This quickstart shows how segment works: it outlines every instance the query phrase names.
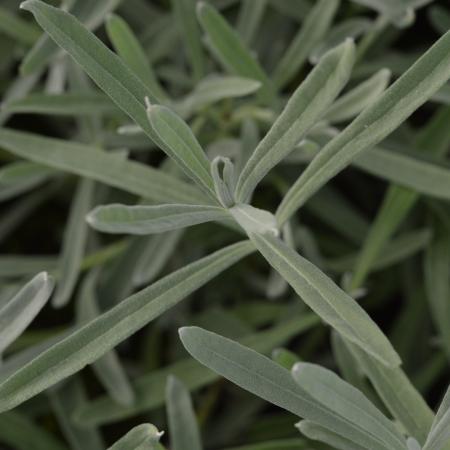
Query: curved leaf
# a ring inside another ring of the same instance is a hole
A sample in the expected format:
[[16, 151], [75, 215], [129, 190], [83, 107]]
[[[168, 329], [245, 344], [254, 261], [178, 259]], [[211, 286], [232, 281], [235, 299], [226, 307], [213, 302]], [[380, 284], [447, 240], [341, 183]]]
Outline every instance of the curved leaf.
[[450, 77], [450, 31], [442, 37], [405, 73], [381, 95], [377, 101], [364, 111], [343, 131], [328, 143], [313, 160], [292, 187], [284, 198], [277, 211], [277, 217], [280, 223], [284, 223], [300, 207], [321, 187], [346, 166], [360, 153], [374, 146], [394, 130], [437, 91]]
[[52, 292], [54, 284], [53, 279], [49, 277], [47, 273], [43, 272], [36, 276], [30, 281], [10, 300], [0, 309], [0, 353], [12, 343], [26, 328], [44, 306], [48, 300]]
[[270, 170], [292, 151], [294, 147], [308, 130], [314, 126], [348, 81], [354, 61], [354, 45], [352, 41], [348, 41], [325, 55], [305, 80], [297, 89], [289, 100], [283, 111], [264, 138], [257, 146], [241, 173], [236, 188], [236, 200], [241, 203], [248, 200], [256, 186]]
[[0, 128], [0, 146], [9, 151], [24, 158], [50, 167], [96, 180], [146, 198], [159, 202], [189, 203], [200, 204], [208, 201], [200, 191], [184, 182], [151, 167], [101, 151], [96, 147], [59, 139], [42, 137], [38, 135], [4, 128]]
[[114, 204], [112, 205], [100, 206], [96, 208], [88, 214], [87, 219], [88, 223], [97, 230], [110, 233], [125, 233], [143, 235], [148, 234], [161, 233], [211, 221], [229, 220], [230, 216], [227, 210], [219, 207], [195, 205], [183, 205], [133, 206]]
[[264, 235], [253, 233], [249, 233], [251, 240], [273, 268], [288, 282], [302, 299], [310, 307], [324, 320], [345, 337], [384, 364], [393, 367], [397, 366], [402, 362], [386, 337], [363, 309], [347, 294], [342, 290], [329, 278], [311, 263], [302, 257], [279, 239], [268, 234]]

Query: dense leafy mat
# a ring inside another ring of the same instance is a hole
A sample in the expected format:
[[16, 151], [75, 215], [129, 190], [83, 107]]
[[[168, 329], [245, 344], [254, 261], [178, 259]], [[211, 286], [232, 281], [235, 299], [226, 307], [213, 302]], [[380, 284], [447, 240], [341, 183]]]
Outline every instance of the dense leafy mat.
[[303, 449], [382, 450], [450, 450], [450, 392], [448, 385], [450, 353], [450, 42], [450, 10], [446, 1], [418, 0], [170, 0], [97, 0], [27, 1], [3, 0], [0, 5], [0, 89], [3, 95], [0, 116], [0, 244], [0, 448], [18, 450], [225, 450], [298, 450]]

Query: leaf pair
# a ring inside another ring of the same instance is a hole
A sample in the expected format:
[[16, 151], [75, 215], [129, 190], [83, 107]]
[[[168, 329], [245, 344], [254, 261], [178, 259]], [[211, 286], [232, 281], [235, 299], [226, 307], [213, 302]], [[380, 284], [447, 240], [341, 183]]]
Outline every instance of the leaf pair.
[[450, 77], [450, 32], [442, 37], [404, 74], [379, 97], [377, 101], [360, 114], [352, 123], [326, 145], [308, 166], [288, 192], [281, 203], [277, 211], [277, 219], [282, 224], [287, 220], [321, 187], [330, 179], [349, 164], [360, 152], [367, 150], [377, 144], [396, 128], [435, 93]]
[[0, 410], [4, 411], [10, 409], [95, 361], [109, 350], [176, 304], [192, 292], [228, 267], [253, 251], [252, 245], [245, 241], [230, 246], [191, 264], [165, 277], [156, 283], [124, 300], [118, 305], [88, 323], [64, 338], [57, 344], [46, 350], [26, 365], [15, 372], [0, 383]]
[[[68, 52], [73, 58], [119, 107], [124, 111], [144, 130], [146, 134], [173, 158], [189, 176], [199, 183], [214, 198], [208, 160], [187, 126], [164, 107], [150, 107], [148, 114], [152, 123], [149, 123], [144, 103], [148, 97], [153, 104], [156, 100], [147, 87], [116, 54], [112, 52], [97, 38], [91, 33], [74, 17], [61, 10], [50, 6], [38, 0], [28, 0], [20, 5], [33, 13], [38, 23], [42, 26], [55, 42]], [[161, 141], [159, 137], [160, 129], [167, 141]]]
[[354, 45], [352, 41], [348, 41], [325, 55], [291, 97], [283, 111], [264, 138], [257, 146], [241, 173], [236, 188], [236, 202], [247, 202], [257, 185], [271, 169], [290, 153], [302, 138], [317, 122], [329, 107], [348, 81], [354, 61]]
[[[74, 412], [74, 420], [82, 426], [100, 426], [135, 416], [144, 412], [153, 410], [164, 405], [165, 399], [164, 393], [167, 380], [171, 375], [176, 376], [191, 392], [196, 391], [217, 381], [218, 376], [189, 357], [174, 362], [161, 368], [146, 373], [134, 380], [132, 385], [136, 395], [136, 400], [133, 405], [127, 406], [120, 405], [107, 395], [100, 396], [85, 405]], [[283, 345], [292, 338], [308, 331], [318, 325], [318, 318], [312, 314], [306, 314], [298, 318], [282, 321], [263, 331], [239, 333], [235, 334], [241, 343], [263, 354], [268, 354], [275, 348]], [[268, 303], [262, 303], [249, 311], [249, 316], [254, 322], [255, 326], [262, 323], [260, 317], [265, 315], [262, 311]], [[274, 315], [273, 308], [269, 308], [268, 319], [272, 320]], [[223, 317], [220, 317], [220, 325], [223, 326]]]
[[406, 443], [394, 425], [379, 412], [361, 393], [326, 370], [313, 365], [295, 365], [293, 374], [267, 358], [235, 342], [199, 328], [191, 327], [180, 329], [180, 337], [187, 350], [200, 362], [241, 387], [297, 415], [313, 422], [365, 449], [406, 450]]

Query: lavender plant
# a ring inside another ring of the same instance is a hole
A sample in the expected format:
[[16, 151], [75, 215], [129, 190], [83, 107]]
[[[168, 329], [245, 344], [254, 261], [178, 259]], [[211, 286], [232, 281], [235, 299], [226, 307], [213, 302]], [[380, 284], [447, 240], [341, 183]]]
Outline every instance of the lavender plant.
[[447, 157], [450, 141], [450, 11], [432, 0], [293, 0], [172, 0], [168, 2], [104, 0], [25, 1], [19, 5], [9, 0], [0, 6], [2, 106], [0, 113], [0, 199], [4, 213], [0, 221], [0, 373], [0, 443], [10, 449], [157, 450], [298, 450], [302, 449], [383, 450], [450, 450], [450, 395], [447, 389], [450, 348], [450, 173]]

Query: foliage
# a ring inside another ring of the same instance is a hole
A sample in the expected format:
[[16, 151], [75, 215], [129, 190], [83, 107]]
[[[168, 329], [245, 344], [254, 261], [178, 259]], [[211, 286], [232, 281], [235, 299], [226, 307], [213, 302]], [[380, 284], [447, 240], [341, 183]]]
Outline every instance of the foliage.
[[0, 87], [3, 99], [0, 114], [0, 200], [3, 211], [0, 229], [0, 446], [13, 449], [154, 450], [292, 450], [329, 448], [347, 450], [450, 450], [450, 395], [448, 385], [450, 342], [450, 167], [447, 155], [450, 144], [450, 11], [432, 0], [213, 0], [209, 1], [27, 0], [20, 5], [8, 0], [0, 4]]

